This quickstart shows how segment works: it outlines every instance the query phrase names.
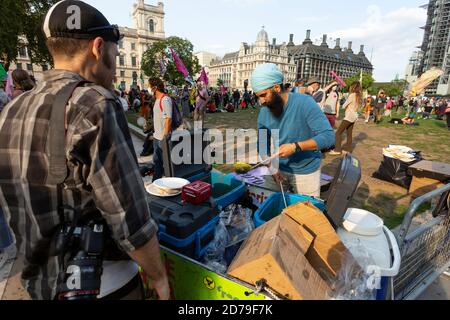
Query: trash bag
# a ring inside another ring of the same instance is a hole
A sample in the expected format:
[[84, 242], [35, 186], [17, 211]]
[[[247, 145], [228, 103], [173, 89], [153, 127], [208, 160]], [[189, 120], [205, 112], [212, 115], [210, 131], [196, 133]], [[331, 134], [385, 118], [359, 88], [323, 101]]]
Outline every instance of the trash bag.
[[229, 242], [224, 253], [224, 258], [227, 264], [230, 265], [233, 259], [234, 259], [243, 243], [248, 237], [251, 232], [255, 229], [255, 226], [252, 218], [253, 212], [252, 210], [243, 206], [239, 204], [233, 204], [226, 208], [220, 215], [221, 219], [225, 224], [228, 231], [229, 237]]
[[392, 158], [385, 156], [377, 172], [373, 173], [373, 177], [382, 180], [393, 183], [402, 187], [409, 189], [412, 181], [412, 176], [409, 172], [409, 167], [424, 159], [417, 153], [416, 160], [407, 163], [397, 159]]
[[227, 228], [223, 220], [220, 220], [215, 230], [215, 235], [213, 241], [208, 245], [203, 261], [206, 265], [216, 272], [224, 274], [226, 271], [228, 266], [224, 258], [224, 254], [227, 246], [229, 242], [229, 236]]
[[380, 288], [381, 281], [381, 277], [377, 276], [374, 260], [370, 254], [359, 241], [358, 243], [346, 244], [354, 258], [348, 258], [342, 263], [342, 267], [336, 278], [329, 281], [332, 283], [331, 287], [332, 291], [328, 294], [332, 300], [376, 300], [376, 290]]
[[244, 241], [255, 228], [255, 227], [252, 217], [253, 211], [240, 205], [232, 204], [223, 210], [220, 215], [220, 220], [216, 228], [214, 240], [208, 245], [204, 258], [204, 263], [212, 269], [221, 273], [225, 273]]
[[228, 246], [241, 242], [246, 239], [251, 232], [255, 229], [255, 226], [252, 217], [253, 213], [251, 209], [245, 208], [241, 205], [236, 205], [234, 204], [227, 207], [220, 215], [221, 220], [223, 221], [228, 231], [229, 237], [229, 241]]

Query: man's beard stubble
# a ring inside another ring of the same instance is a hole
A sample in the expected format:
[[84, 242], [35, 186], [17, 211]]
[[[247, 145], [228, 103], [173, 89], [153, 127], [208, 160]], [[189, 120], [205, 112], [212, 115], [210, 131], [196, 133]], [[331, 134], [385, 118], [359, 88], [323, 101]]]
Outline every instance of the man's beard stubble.
[[281, 96], [281, 95], [274, 91], [272, 93], [272, 98], [271, 102], [266, 104], [270, 111], [276, 118], [280, 118], [283, 113], [284, 109], [284, 102]]
[[109, 90], [112, 85], [113, 85], [114, 77], [113, 70], [115, 66], [115, 58], [114, 60], [109, 57], [111, 56], [106, 53], [102, 56], [101, 61], [102, 65], [103, 63], [105, 74], [104, 73], [102, 77], [101, 76], [102, 80], [100, 84], [101, 85]]

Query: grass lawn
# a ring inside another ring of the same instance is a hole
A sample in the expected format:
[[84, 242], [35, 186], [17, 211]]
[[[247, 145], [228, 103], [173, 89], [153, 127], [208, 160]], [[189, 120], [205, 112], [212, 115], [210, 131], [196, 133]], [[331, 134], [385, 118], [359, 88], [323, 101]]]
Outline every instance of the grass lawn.
[[256, 109], [249, 108], [251, 109], [242, 110], [232, 113], [222, 113], [206, 114], [205, 123], [205, 127], [209, 128], [226, 129], [228, 128], [233, 129], [257, 129], [257, 122], [260, 108]]
[[[403, 142], [403, 144], [409, 144], [414, 145], [414, 147], [417, 151], [421, 151], [428, 156], [428, 160], [433, 160], [448, 163], [450, 163], [450, 132], [447, 127], [446, 121], [435, 120], [433, 115], [433, 119], [416, 119], [416, 123], [420, 126], [410, 126], [391, 124], [386, 120], [379, 125], [380, 127], [395, 130], [395, 139]], [[407, 115], [403, 113], [400, 115], [395, 115], [395, 118], [401, 118]]]
[[141, 116], [139, 114], [134, 112], [135, 111], [128, 111], [126, 114], [127, 118], [129, 123], [135, 126], [139, 127], [137, 123], [137, 119]]

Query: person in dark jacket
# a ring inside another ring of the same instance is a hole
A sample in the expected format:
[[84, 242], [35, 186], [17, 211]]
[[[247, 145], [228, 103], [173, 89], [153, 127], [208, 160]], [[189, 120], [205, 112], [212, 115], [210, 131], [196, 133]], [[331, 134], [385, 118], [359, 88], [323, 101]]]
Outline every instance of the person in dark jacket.
[[238, 89], [236, 89], [233, 94], [233, 99], [234, 109], [237, 110], [238, 110], [239, 106], [240, 99], [241, 97], [240, 93]]

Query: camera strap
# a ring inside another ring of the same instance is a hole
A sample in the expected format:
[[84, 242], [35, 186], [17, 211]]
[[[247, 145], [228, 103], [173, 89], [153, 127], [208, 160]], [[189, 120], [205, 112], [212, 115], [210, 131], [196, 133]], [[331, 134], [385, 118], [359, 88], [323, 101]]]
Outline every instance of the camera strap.
[[68, 84], [59, 91], [52, 106], [51, 114], [50, 118], [48, 143], [49, 145], [49, 173], [47, 179], [47, 185], [56, 185], [63, 184], [68, 175], [66, 153], [66, 143], [67, 123], [66, 110], [68, 103], [76, 88], [90, 82], [84, 81], [76, 81]]
[[66, 154], [66, 143], [67, 123], [66, 110], [70, 99], [77, 88], [89, 82], [85, 81], [76, 81], [68, 84], [59, 91], [56, 96], [52, 106], [49, 127], [49, 134], [48, 138], [49, 152], [48, 156], [49, 162], [49, 170], [46, 183], [48, 185], [56, 185], [57, 189], [57, 211], [59, 218], [60, 225], [64, 228], [66, 220], [65, 213], [65, 209], [70, 209], [74, 211], [73, 223], [69, 232], [69, 236], [64, 241], [63, 249], [60, 253], [58, 259], [60, 269], [64, 271], [65, 257], [68, 245], [72, 237], [80, 215], [72, 208], [66, 208], [64, 205], [63, 195], [64, 183], [67, 178], [68, 174]]

